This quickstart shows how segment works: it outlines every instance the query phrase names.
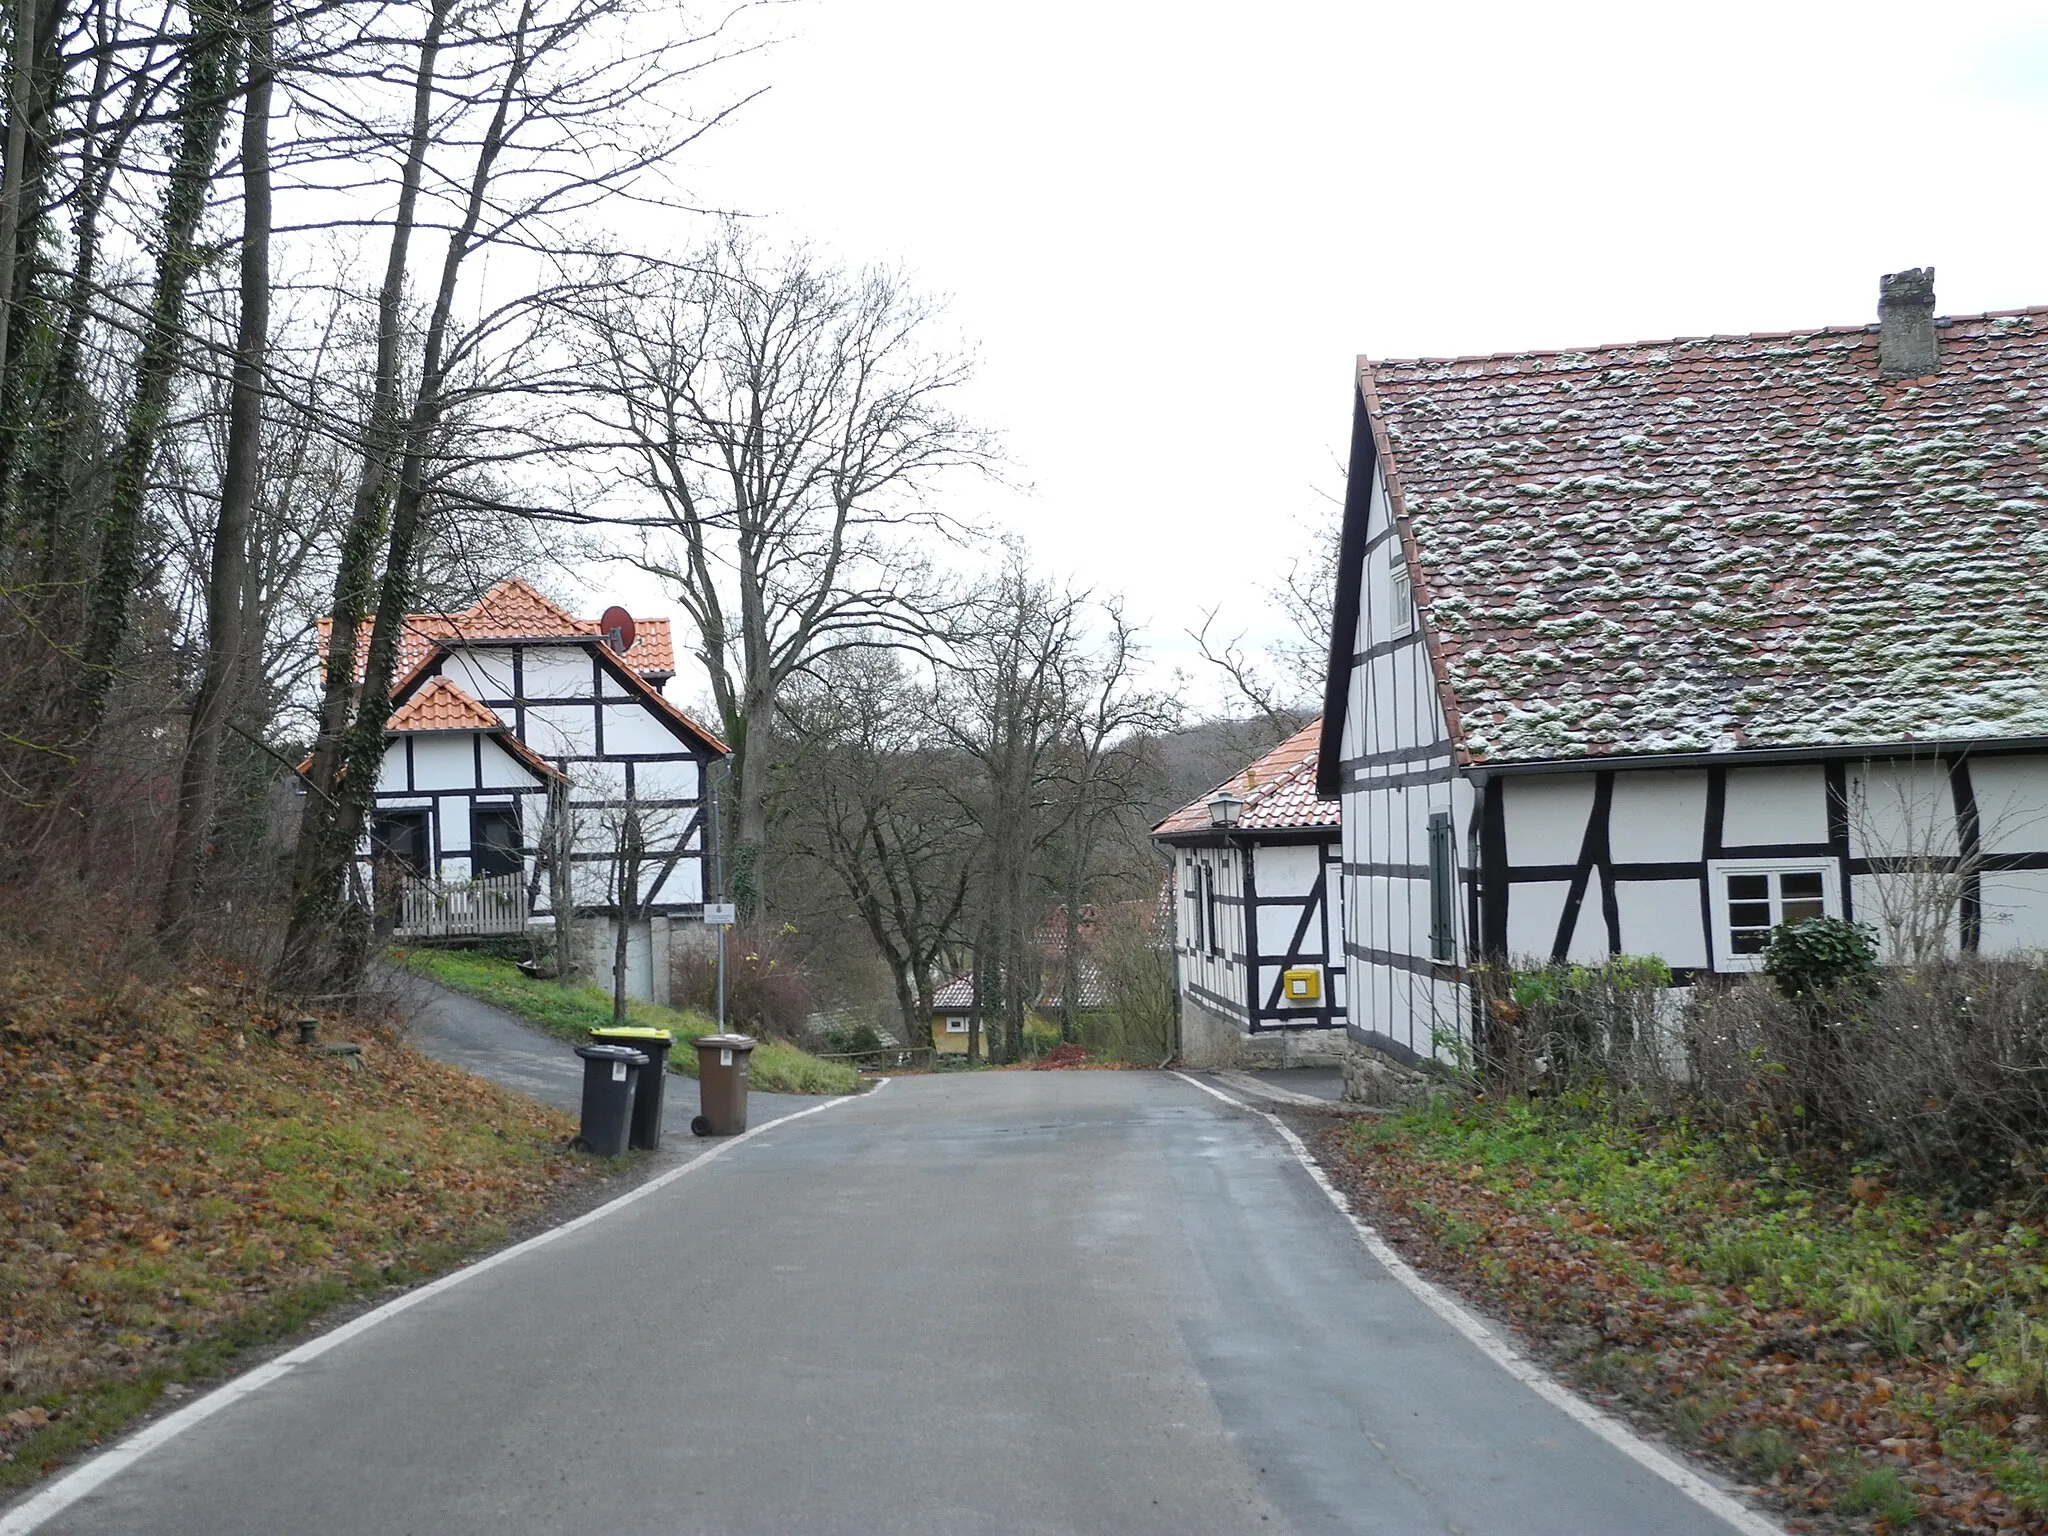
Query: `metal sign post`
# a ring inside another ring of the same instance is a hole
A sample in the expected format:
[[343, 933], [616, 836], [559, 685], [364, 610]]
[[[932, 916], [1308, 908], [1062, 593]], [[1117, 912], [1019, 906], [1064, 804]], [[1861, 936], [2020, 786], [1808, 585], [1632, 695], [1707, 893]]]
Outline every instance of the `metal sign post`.
[[[719, 899], [715, 902], [704, 902], [704, 921], [717, 926], [717, 967], [716, 1012], [717, 1034], [726, 1034], [726, 970], [728, 929], [734, 920], [734, 908], [726, 899], [722, 858], [722, 826], [719, 811], [718, 787], [720, 780], [707, 774], [709, 830], [712, 856], [712, 885]], [[729, 764], [716, 765], [726, 771], [720, 778], [730, 775]]]

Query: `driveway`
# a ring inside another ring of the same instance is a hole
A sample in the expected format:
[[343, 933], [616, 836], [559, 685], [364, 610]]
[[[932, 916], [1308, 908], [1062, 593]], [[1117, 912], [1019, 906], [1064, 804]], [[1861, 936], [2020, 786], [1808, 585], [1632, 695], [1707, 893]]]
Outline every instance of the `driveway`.
[[[408, 1041], [429, 1056], [491, 1080], [574, 1115], [580, 1111], [583, 1064], [571, 1044], [490, 1005], [392, 968], [384, 975], [409, 1017]], [[690, 1120], [700, 1111], [696, 1080], [671, 1073], [666, 1082], [663, 1105], [663, 1145], [659, 1160], [695, 1155], [703, 1148], [689, 1132]], [[803, 1096], [749, 1093], [749, 1125], [762, 1125], [818, 1102]]]
[[1732, 1527], [1508, 1374], [1377, 1264], [1270, 1125], [1167, 1073], [967, 1073], [899, 1080], [871, 1095], [765, 1129], [556, 1241], [513, 1254], [251, 1390], [109, 1477], [41, 1528], [50, 1532], [176, 1536], [276, 1533], [824, 1533], [1468, 1533], [1472, 1536], [1724, 1536]]

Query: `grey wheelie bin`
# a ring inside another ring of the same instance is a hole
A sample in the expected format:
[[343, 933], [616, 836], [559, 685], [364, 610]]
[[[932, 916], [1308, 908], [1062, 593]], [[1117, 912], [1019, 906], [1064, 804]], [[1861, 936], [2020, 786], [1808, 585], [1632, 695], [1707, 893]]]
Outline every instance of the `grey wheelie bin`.
[[644, 1052], [617, 1045], [578, 1046], [575, 1053], [583, 1059], [585, 1068], [579, 1134], [571, 1144], [575, 1149], [606, 1157], [622, 1156], [627, 1149], [637, 1080], [649, 1059]]
[[632, 1111], [629, 1145], [634, 1150], [657, 1151], [661, 1144], [662, 1123], [668, 1058], [674, 1042], [674, 1035], [668, 1030], [637, 1026], [608, 1026], [589, 1030], [592, 1043], [618, 1045], [646, 1053], [650, 1062], [639, 1074]]

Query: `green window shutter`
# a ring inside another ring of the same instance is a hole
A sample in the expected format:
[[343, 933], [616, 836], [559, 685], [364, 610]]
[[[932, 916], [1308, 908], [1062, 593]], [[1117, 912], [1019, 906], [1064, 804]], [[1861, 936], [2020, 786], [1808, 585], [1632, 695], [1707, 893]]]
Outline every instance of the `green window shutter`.
[[1431, 926], [1430, 931], [1431, 957], [1439, 961], [1455, 960], [1456, 953], [1456, 867], [1451, 817], [1447, 812], [1431, 814], [1428, 824], [1428, 836]]

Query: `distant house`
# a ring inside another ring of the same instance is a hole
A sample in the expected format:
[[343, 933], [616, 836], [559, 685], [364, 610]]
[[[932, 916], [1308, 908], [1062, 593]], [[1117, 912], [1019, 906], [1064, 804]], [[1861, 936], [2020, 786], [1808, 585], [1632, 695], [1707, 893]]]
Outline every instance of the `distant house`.
[[1679, 978], [1757, 968], [1772, 924], [1825, 914], [1876, 922], [1895, 956], [1907, 940], [1901, 912], [1934, 901], [1933, 933], [1952, 950], [2009, 953], [2048, 946], [2048, 370], [2048, 309], [1936, 320], [1930, 270], [1886, 277], [1878, 325], [1444, 360], [1360, 361], [1317, 789], [1342, 800], [1349, 1023], [1362, 1042], [1422, 1056], [1471, 1028], [1468, 966], [1479, 959], [1599, 961], [1618, 953], [1662, 956]]
[[[624, 811], [630, 805], [642, 835], [632, 860], [649, 914], [629, 927], [629, 988], [640, 997], [666, 996], [670, 921], [700, 918], [704, 899], [704, 771], [726, 748], [661, 694], [676, 669], [667, 619], [630, 620], [614, 609], [612, 630], [566, 612], [521, 579], [502, 582], [466, 611], [408, 615], [400, 641], [393, 709], [371, 823], [358, 853], [361, 883], [402, 938], [514, 933], [553, 923], [550, 882], [540, 868], [541, 842], [551, 799], [566, 810], [572, 832], [569, 859], [577, 907], [595, 919], [593, 965], [609, 970], [617, 905], [612, 889]], [[318, 643], [325, 659], [330, 624], [323, 619]]]
[[1340, 804], [1315, 789], [1320, 723], [1315, 721], [1210, 793], [1182, 808], [1153, 828], [1153, 837], [1172, 851], [1177, 902], [1176, 978], [1181, 999], [1181, 1060], [1196, 1067], [1308, 1060], [1333, 1046], [1346, 1020], [1347, 962], [1343, 951]]
[[[971, 971], [954, 976], [937, 989], [933, 998], [932, 1047], [942, 1054], [966, 1054], [974, 1009], [974, 978]], [[1043, 1019], [1056, 1020], [1064, 1004], [1067, 907], [1055, 907], [1039, 928], [1040, 980], [1029, 1010]], [[1078, 930], [1080, 941], [1076, 975], [1078, 1012], [1085, 1017], [1106, 1008], [1110, 1001], [1105, 977], [1089, 951], [1097, 925], [1096, 908], [1082, 907]], [[1000, 1019], [983, 1018], [984, 1032], [1000, 1026]], [[981, 1048], [986, 1054], [986, 1037]]]

